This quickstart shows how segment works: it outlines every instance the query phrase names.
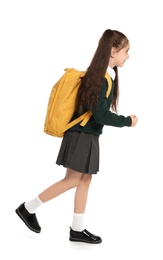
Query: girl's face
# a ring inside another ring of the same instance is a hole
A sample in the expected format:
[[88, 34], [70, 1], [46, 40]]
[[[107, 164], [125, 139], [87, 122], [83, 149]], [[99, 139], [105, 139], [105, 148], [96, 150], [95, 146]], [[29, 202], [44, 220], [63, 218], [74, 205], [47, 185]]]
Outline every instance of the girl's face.
[[128, 45], [121, 49], [122, 50], [117, 50], [114, 48], [112, 49], [111, 58], [109, 64], [110, 62], [112, 67], [118, 66], [116, 67], [123, 67], [123, 66], [125, 62], [129, 57], [129, 53], [128, 53], [130, 46], [129, 42]]

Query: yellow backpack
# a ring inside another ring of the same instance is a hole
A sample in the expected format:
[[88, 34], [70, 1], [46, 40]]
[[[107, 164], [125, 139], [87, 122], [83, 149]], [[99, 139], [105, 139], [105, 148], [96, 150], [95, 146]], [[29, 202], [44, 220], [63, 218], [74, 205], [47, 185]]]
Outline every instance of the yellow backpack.
[[[51, 91], [47, 108], [46, 116], [44, 124], [44, 132], [52, 136], [59, 137], [63, 137], [64, 132], [76, 124], [80, 122], [80, 126], [85, 126], [88, 121], [93, 114], [89, 111], [83, 114], [79, 117], [71, 122], [70, 121], [74, 113], [75, 109], [75, 102], [78, 90], [80, 85], [81, 79], [85, 73], [84, 71], [79, 71], [73, 68], [68, 68], [70, 69], [65, 69], [64, 73], [58, 81], [56, 82]], [[105, 76], [108, 81], [108, 90], [106, 96], [108, 97], [111, 89], [112, 83], [111, 78], [107, 72]]]

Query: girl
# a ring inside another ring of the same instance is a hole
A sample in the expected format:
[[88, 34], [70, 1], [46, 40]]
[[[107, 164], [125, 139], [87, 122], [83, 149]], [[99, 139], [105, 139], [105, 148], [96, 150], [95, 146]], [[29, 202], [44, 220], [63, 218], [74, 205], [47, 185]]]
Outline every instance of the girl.
[[[69, 240], [96, 244], [102, 242], [101, 237], [93, 234], [83, 228], [83, 220], [86, 206], [89, 187], [92, 179], [92, 175], [96, 175], [99, 170], [99, 137], [102, 133], [102, 130], [105, 125], [117, 127], [125, 127], [136, 126], [138, 118], [135, 115], [125, 116], [117, 114], [118, 99], [119, 95], [118, 76], [118, 67], [123, 67], [124, 63], [129, 57], [128, 50], [129, 52], [130, 44], [128, 38], [121, 32], [114, 30], [107, 29], [103, 34], [99, 41], [98, 46], [91, 62], [87, 70], [85, 75], [82, 79], [76, 102], [76, 110], [72, 119], [76, 118], [85, 111], [92, 111], [92, 116], [85, 127], [81, 127], [79, 123], [68, 130], [63, 137], [59, 153], [56, 162], [56, 164], [64, 166], [66, 169], [65, 177], [59, 181], [53, 184], [31, 200], [23, 203], [16, 209], [16, 213], [31, 230], [37, 233], [41, 233], [41, 228], [35, 214], [37, 208], [50, 200], [75, 187], [74, 210], [72, 224], [70, 229]], [[109, 97], [106, 99], [106, 92], [108, 87], [108, 83], [105, 77], [106, 70], [108, 72], [112, 80], [112, 88]]]

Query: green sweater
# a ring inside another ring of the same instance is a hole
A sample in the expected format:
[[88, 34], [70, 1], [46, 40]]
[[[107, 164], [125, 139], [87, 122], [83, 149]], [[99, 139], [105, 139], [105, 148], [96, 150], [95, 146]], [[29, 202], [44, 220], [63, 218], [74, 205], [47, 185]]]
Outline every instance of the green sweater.
[[[131, 118], [130, 116], [126, 117], [122, 115], [118, 115], [110, 110], [110, 108], [112, 101], [114, 89], [114, 83], [112, 80], [112, 88], [110, 94], [108, 98], [106, 98], [106, 92], [108, 87], [108, 83], [106, 79], [105, 79], [100, 91], [97, 105], [92, 109], [92, 116], [88, 122], [84, 127], [80, 126], [80, 123], [79, 123], [72, 127], [67, 131], [70, 131], [83, 132], [91, 134], [98, 135], [102, 134], [102, 130], [104, 126], [104, 125], [118, 127], [131, 126], [132, 122]], [[73, 119], [75, 119], [77, 116], [76, 117], [74, 113]]]

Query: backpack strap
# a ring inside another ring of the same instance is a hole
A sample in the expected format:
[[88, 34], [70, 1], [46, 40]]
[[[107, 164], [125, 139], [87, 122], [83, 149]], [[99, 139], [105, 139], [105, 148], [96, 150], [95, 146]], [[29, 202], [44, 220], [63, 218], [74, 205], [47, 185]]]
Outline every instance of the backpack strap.
[[109, 76], [108, 72], [106, 72], [105, 77], [107, 79], [108, 83], [108, 88], [106, 94], [107, 99], [108, 98], [112, 87], [112, 81], [110, 75]]
[[93, 112], [89, 111], [85, 113], [84, 112], [84, 117], [81, 123], [79, 124], [84, 127], [87, 123], [92, 115], [92, 113]]
[[80, 125], [83, 126], [87, 125], [86, 124], [89, 120], [92, 115], [92, 112], [88, 111], [86, 112], [77, 118], [70, 122], [67, 126], [65, 131], [72, 127], [73, 126], [81, 121], [82, 121]]

